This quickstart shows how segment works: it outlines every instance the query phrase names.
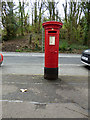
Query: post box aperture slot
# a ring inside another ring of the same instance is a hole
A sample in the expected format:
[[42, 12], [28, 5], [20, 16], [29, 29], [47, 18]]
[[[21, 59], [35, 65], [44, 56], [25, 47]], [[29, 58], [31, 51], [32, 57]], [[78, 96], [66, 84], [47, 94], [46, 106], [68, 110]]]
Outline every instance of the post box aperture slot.
[[55, 36], [49, 36], [49, 45], [55, 45]]
[[57, 33], [57, 31], [48, 31], [48, 33]]

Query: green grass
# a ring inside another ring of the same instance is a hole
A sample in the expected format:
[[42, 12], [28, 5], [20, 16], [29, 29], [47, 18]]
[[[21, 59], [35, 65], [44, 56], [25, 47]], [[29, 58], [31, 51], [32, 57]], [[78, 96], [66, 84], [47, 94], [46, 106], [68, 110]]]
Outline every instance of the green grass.
[[65, 40], [60, 40], [59, 45], [59, 50], [62, 52], [67, 52], [67, 51], [71, 53], [72, 52], [77, 51], [75, 52], [86, 50], [84, 49], [88, 49], [88, 46], [81, 45], [74, 43], [70, 44]]
[[60, 40], [59, 46], [59, 50], [65, 51], [68, 47], [69, 46], [67, 42], [62, 40], [61, 42]]
[[79, 45], [75, 44], [74, 44], [70, 45], [70, 46], [72, 50], [74, 49], [79, 50], [84, 49], [88, 49], [88, 46]]
[[16, 52], [24, 52], [22, 50], [18, 49], [16, 49]]

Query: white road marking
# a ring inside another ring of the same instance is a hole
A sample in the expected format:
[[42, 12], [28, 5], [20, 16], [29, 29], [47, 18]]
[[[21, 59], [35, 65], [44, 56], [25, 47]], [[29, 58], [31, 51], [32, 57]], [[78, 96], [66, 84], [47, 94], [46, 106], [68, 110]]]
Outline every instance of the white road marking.
[[[0, 52], [4, 55], [2, 56], [27, 56], [40, 57], [44, 57], [46, 55], [43, 53], [17, 53], [13, 52], [9, 53], [5, 52]], [[81, 54], [67, 54], [59, 53], [59, 57], [73, 57], [80, 58], [81, 56]]]
[[[21, 84], [25, 85], [29, 83], [25, 83], [15, 82], [5, 82], [2, 84]], [[84, 82], [80, 83], [76, 83], [72, 82], [74, 83], [69, 82], [68, 84], [73, 84], [71, 85], [79, 84], [80, 85], [81, 84], [88, 85], [88, 81], [87, 83]], [[29, 84], [40, 85], [44, 85], [44, 83], [31, 83]], [[48, 83], [50, 84], [59, 85], [61, 83], [59, 82], [57, 83]], [[87, 77], [87, 79], [88, 79], [88, 78]]]
[[78, 66], [82, 66], [82, 64], [58, 64], [59, 68], [61, 66], [75, 66], [73, 67]]
[[[29, 83], [23, 82], [25, 83], [17, 82], [3, 82], [3, 84], [16, 84], [27, 85]], [[44, 83], [36, 82], [38, 83], [30, 83], [31, 86], [31, 84], [38, 85], [44, 85]], [[61, 83], [48, 83], [51, 84], [57, 84], [57, 85]]]
[[20, 100], [0, 100], [0, 102], [8, 102], [19, 103], [24, 102]]
[[[21, 103], [26, 102], [22, 100], [0, 100], [0, 102], [4, 102], [17, 103]], [[57, 103], [42, 103], [34, 101], [25, 101], [28, 103], [35, 104], [59, 104]]]

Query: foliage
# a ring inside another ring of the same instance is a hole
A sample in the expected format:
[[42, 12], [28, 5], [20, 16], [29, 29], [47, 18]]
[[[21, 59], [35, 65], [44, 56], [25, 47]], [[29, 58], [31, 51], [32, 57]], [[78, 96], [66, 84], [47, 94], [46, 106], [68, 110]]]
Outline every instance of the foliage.
[[[63, 20], [61, 18], [59, 14], [59, 11], [57, 5], [60, 3], [53, 0], [52, 1], [46, 0], [38, 1], [36, 0], [32, 2], [33, 1], [26, 2], [18, 0], [18, 4], [17, 5], [13, 2], [2, 2], [2, 23], [3, 27], [2, 34], [3, 40], [8, 40], [16, 37], [28, 35], [32, 35], [28, 43], [33, 50], [41, 50], [42, 38], [42, 22], [51, 21], [51, 20], [58, 21], [63, 21], [63, 25], [62, 29], [60, 29], [60, 39], [64, 39], [63, 40], [62, 44], [60, 41], [60, 45], [59, 49], [63, 51], [68, 50], [72, 51], [74, 49], [79, 49], [75, 46], [78, 46], [82, 49], [79, 45], [83, 46], [90, 46], [89, 42], [90, 40], [90, 17], [89, 18], [90, 14], [89, 11], [90, 7], [89, 2], [74, 2], [74, 0], [67, 2], [67, 0], [64, 1], [66, 2], [62, 5], [63, 7], [64, 15], [65, 15]], [[20, 51], [18, 48], [16, 51]], [[29, 52], [28, 48], [24, 48], [28, 50]], [[25, 10], [28, 9], [27, 11]]]
[[10, 37], [15, 37], [16, 36], [17, 26], [18, 28], [16, 21], [16, 17], [14, 13], [13, 12], [14, 5], [13, 2], [9, 2], [5, 3], [7, 2], [2, 2], [2, 7], [3, 5], [2, 9], [3, 7], [2, 12], [2, 23], [4, 27], [4, 31], [6, 34], [7, 35], [3, 36], [5, 40], [8, 39], [12, 38]]
[[86, 49], [88, 49], [88, 46], [83, 45], [75, 43], [73, 44], [68, 44], [68, 40], [62, 39], [61, 39], [59, 44], [59, 48], [60, 52], [66, 52], [64, 51], [68, 52], [72, 52], [71, 53], [76, 51], [79, 50], [81, 52]]
[[59, 47], [59, 51], [60, 50], [64, 51], [67, 50], [68, 46], [69, 46], [67, 42], [68, 41], [62, 41], [64, 40], [60, 41]]
[[[66, 0], [65, 4], [63, 4], [65, 16], [63, 29], [62, 27], [61, 32], [60, 34], [62, 39], [64, 39], [68, 40], [68, 43], [71, 44], [71, 43], [75, 44], [75, 43], [83, 45], [88, 45], [88, 40], [90, 39], [89, 36], [89, 30], [90, 32], [89, 27], [90, 26], [89, 19], [90, 18], [89, 15], [90, 15], [89, 10], [89, 3], [87, 2], [69, 2], [69, 4], [67, 2], [67, 0]], [[69, 11], [67, 14], [67, 5], [69, 5], [68, 12]], [[81, 15], [83, 14], [84, 11], [84, 14], [82, 18]]]

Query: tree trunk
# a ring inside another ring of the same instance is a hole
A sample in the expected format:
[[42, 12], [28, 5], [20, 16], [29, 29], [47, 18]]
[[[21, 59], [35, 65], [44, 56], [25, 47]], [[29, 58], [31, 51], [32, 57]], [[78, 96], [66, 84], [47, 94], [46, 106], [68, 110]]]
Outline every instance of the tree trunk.
[[40, 34], [40, 29], [41, 17], [41, 13], [42, 15], [41, 11], [42, 7], [42, 2], [39, 10], [39, 20], [38, 31]]
[[50, 20], [52, 20], [52, 2], [47, 3], [49, 4], [49, 8]]
[[32, 27], [33, 25], [33, 8], [32, 10]]
[[65, 13], [65, 20], [67, 24], [67, 0], [66, 0], [65, 9], [64, 7], [65, 11], [64, 9]]
[[35, 5], [34, 16], [35, 14], [34, 18], [34, 22], [36, 25], [37, 21], [37, 0], [34, 5]]
[[52, 20], [55, 20], [55, 2], [53, 0], [52, 4], [52, 8], [53, 12], [52, 16]]

